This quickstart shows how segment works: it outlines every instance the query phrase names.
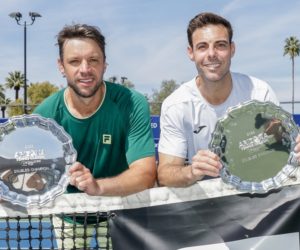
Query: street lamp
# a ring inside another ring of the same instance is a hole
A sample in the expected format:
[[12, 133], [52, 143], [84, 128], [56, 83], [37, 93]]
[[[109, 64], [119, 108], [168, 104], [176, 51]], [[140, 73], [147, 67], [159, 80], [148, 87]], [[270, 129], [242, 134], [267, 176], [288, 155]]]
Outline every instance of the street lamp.
[[41, 17], [41, 15], [39, 13], [35, 12], [29, 12], [29, 15], [31, 19], [31, 21], [29, 24], [25, 21], [22, 23], [20, 23], [20, 22], [22, 18], [22, 14], [19, 12], [13, 12], [9, 14], [10, 17], [15, 19], [18, 25], [23, 26], [24, 28], [24, 113], [27, 114], [27, 62], [27, 46], [26, 42], [27, 38], [27, 26], [33, 25], [34, 22], [37, 17]]

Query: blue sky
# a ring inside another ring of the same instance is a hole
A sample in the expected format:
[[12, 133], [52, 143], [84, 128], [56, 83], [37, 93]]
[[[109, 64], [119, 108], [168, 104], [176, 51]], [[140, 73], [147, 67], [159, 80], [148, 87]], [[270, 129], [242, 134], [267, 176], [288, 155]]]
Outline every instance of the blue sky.
[[[232, 71], [245, 73], [266, 80], [271, 85], [281, 101], [291, 101], [291, 61], [288, 56], [283, 56], [284, 40], [291, 35], [300, 38], [300, 0], [183, 0], [35, 0], [2, 0], [0, 6], [1, 37], [0, 42], [1, 51], [0, 56], [0, 83], [4, 82], [9, 72], [16, 70], [23, 70], [24, 65], [23, 34], [23, 27], [17, 25], [15, 21], [7, 15], [12, 12], [19, 11], [24, 15], [22, 21], [30, 21], [28, 12], [33, 11], [41, 14], [42, 18], [37, 19], [33, 26], [29, 26], [27, 30], [27, 76], [28, 82], [37, 82], [48, 81], [59, 86], [65, 86], [65, 79], [61, 77], [56, 64], [58, 52], [55, 37], [59, 30], [66, 24], [77, 23], [86, 23], [98, 26], [106, 37], [107, 45], [107, 61], [109, 65], [105, 77], [118, 76], [125, 76], [134, 83], [138, 91], [151, 94], [153, 89], [159, 89], [162, 81], [173, 79], [178, 83], [190, 80], [196, 75], [196, 70], [194, 65], [188, 58], [186, 51], [187, 46], [186, 29], [189, 20], [200, 12], [209, 11], [222, 15], [231, 22], [234, 30], [234, 35], [233, 39], [236, 44], [236, 53], [232, 61]], [[300, 60], [296, 57], [295, 82], [296, 86], [295, 99], [300, 101]], [[289, 110], [288, 106], [284, 107]]]

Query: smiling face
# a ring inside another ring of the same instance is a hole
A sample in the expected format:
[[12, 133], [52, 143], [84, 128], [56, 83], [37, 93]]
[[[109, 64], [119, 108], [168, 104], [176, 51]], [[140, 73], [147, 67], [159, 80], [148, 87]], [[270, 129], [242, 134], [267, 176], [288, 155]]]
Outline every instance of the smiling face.
[[101, 49], [95, 41], [91, 39], [87, 38], [81, 39], [77, 38], [75, 39], [70, 39], [66, 40], [63, 46], [63, 58], [58, 60], [59, 69], [66, 78], [69, 86], [78, 97], [86, 98], [90, 98], [95, 96], [101, 85], [103, 81], [103, 76], [106, 69], [106, 63]]
[[215, 82], [223, 82], [230, 73], [231, 57], [233, 57], [235, 49], [234, 43], [230, 43], [228, 33], [226, 28], [222, 25], [207, 25], [201, 28], [198, 28], [193, 32], [192, 37], [192, 48], [190, 45], [188, 48], [188, 54], [191, 60], [195, 62], [196, 67], [198, 71], [199, 76], [204, 83]]

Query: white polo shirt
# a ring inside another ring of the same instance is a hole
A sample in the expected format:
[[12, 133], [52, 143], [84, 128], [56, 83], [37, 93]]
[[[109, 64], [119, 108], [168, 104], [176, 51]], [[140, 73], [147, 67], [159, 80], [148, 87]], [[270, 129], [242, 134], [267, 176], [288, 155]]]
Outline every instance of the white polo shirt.
[[199, 149], [208, 149], [208, 145], [211, 140], [211, 136], [215, 128], [216, 123], [219, 118], [223, 116], [228, 108], [253, 99], [260, 101], [270, 101], [279, 106], [279, 102], [272, 88], [265, 82], [253, 77], [238, 73], [231, 73], [232, 77], [233, 85], [232, 91], [226, 101], [220, 105], [215, 106], [208, 103], [201, 94], [196, 85], [196, 77], [190, 81], [183, 84], [169, 96], [165, 100], [162, 105], [160, 121], [160, 127], [161, 131], [158, 150], [159, 152], [183, 158], [187, 158], [190, 163], [192, 158]]

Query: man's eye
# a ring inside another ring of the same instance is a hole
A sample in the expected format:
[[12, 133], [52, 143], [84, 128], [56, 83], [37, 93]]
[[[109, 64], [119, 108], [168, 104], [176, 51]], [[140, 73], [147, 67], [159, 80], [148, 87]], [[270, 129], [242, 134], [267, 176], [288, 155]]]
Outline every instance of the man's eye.
[[228, 45], [227, 43], [219, 43], [218, 45], [217, 43], [217, 48], [220, 49], [225, 49], [229, 46]]
[[93, 65], [97, 65], [99, 61], [97, 58], [93, 58], [89, 60], [89, 64], [95, 66]]
[[204, 45], [201, 45], [197, 46], [197, 49], [200, 50], [205, 50], [206, 48], [206, 46]]
[[69, 61], [69, 65], [70, 64], [74, 66], [78, 66], [80, 64], [79, 60], [73, 60]]

